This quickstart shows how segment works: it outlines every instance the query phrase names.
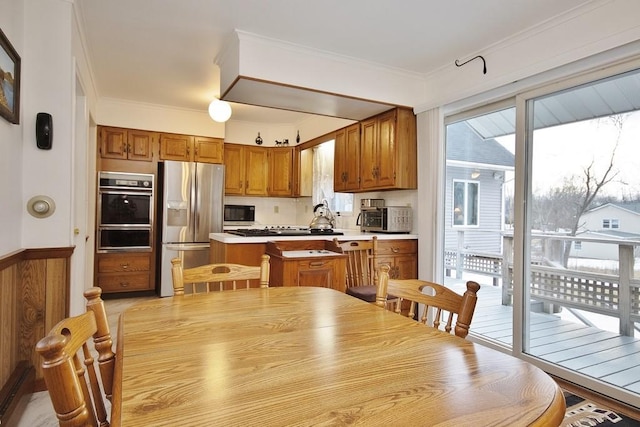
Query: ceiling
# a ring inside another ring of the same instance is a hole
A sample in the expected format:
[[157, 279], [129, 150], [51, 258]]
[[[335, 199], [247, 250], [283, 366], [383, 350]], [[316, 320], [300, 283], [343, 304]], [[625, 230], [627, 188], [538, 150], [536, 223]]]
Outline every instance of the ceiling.
[[[536, 99], [534, 105], [534, 129], [538, 129], [631, 112], [640, 110], [640, 71], [631, 71], [626, 73]], [[514, 134], [516, 127], [516, 118], [515, 107], [510, 107], [505, 109], [471, 118], [466, 120], [479, 136], [485, 139]]]
[[[395, 3], [372, 0], [328, 0], [320, 1], [294, 0], [77, 0], [88, 53], [98, 96], [195, 110], [206, 111], [211, 98], [220, 95], [219, 71], [214, 61], [228, 39], [238, 30], [324, 52], [425, 75], [455, 61], [475, 55], [521, 31], [535, 26], [593, 0], [447, 0], [405, 0]], [[234, 103], [232, 120], [260, 122], [297, 122], [302, 118], [301, 113]]]

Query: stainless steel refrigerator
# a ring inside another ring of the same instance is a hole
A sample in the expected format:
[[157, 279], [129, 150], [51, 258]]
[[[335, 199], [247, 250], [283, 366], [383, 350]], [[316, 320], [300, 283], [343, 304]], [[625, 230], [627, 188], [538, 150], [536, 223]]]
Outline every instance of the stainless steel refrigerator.
[[182, 258], [184, 267], [188, 268], [209, 263], [209, 234], [223, 231], [224, 191], [224, 165], [185, 162], [165, 161], [163, 165], [162, 218], [162, 241], [160, 277], [160, 297], [173, 296], [171, 272], [171, 259], [178, 257]]

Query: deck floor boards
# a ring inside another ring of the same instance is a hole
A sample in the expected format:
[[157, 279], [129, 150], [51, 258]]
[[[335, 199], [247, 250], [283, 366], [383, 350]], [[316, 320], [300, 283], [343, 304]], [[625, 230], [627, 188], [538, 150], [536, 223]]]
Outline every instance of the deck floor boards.
[[[640, 339], [624, 336], [597, 328], [562, 319], [557, 315], [533, 312], [530, 316], [529, 329], [529, 353], [539, 358], [600, 380], [634, 393], [640, 394]], [[470, 327], [471, 334], [478, 334], [493, 340], [510, 345], [513, 339], [512, 323], [513, 311], [511, 306], [502, 306], [501, 288], [481, 284], [473, 320]], [[464, 281], [447, 278], [446, 285], [463, 294], [465, 288]]]

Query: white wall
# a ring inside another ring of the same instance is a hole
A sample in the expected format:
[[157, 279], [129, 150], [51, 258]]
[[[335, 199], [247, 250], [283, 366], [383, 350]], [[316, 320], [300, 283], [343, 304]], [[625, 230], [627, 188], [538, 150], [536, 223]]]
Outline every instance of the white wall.
[[[0, 256], [18, 250], [22, 247], [21, 238], [21, 230], [23, 206], [22, 201], [22, 179], [23, 137], [24, 122], [21, 118], [21, 124], [17, 125], [9, 123], [4, 118], [0, 118], [0, 150], [2, 154], [0, 160]], [[24, 2], [20, 0], [1, 0], [0, 5], [0, 27], [19, 55], [23, 58], [24, 44], [23, 28], [24, 14]], [[19, 115], [22, 117], [22, 107]]]
[[223, 138], [225, 134], [225, 125], [212, 120], [206, 111], [201, 111], [182, 109], [167, 106], [155, 105], [107, 98], [103, 98], [98, 101], [96, 123], [102, 125], [162, 132]]
[[483, 74], [477, 63], [458, 68], [452, 62], [427, 76], [425, 98], [416, 108], [416, 112], [421, 112], [523, 80], [544, 72], [635, 41], [640, 40], [640, 3], [636, 0], [618, 0], [612, 1], [603, 0], [591, 2], [566, 14], [514, 35], [508, 39], [473, 54], [483, 55], [487, 64], [487, 75]]
[[[71, 50], [72, 18], [72, 4], [65, 1], [25, 0], [25, 27], [21, 100], [23, 134], [22, 147], [23, 153], [22, 176], [22, 248], [66, 246], [72, 245], [72, 157], [73, 122], [72, 107], [74, 95], [74, 74]], [[52, 150], [41, 150], [35, 146], [35, 121], [37, 112], [47, 112], [53, 116], [53, 135]], [[36, 195], [47, 195], [56, 202], [56, 212], [46, 219], [37, 219], [28, 214], [24, 207], [29, 199]]]

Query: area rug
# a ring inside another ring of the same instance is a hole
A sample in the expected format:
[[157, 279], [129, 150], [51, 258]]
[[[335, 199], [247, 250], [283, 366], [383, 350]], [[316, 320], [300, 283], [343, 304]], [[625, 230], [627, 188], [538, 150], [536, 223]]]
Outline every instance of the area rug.
[[640, 427], [640, 420], [635, 420], [622, 414], [617, 413], [601, 406], [593, 402], [568, 392], [564, 392], [566, 403], [566, 414], [563, 422], [562, 427], [585, 427], [590, 426], [605, 427], [609, 426], [622, 427]]

